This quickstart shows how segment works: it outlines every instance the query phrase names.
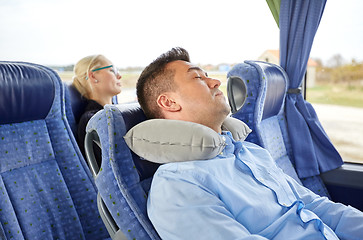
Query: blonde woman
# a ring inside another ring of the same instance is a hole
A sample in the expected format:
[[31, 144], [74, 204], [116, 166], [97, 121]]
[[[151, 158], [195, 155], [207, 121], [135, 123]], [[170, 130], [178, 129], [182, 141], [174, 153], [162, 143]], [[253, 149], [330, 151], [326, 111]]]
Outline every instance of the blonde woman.
[[[90, 118], [97, 112], [102, 109], [105, 104], [112, 104], [112, 98], [121, 92], [121, 76], [112, 62], [102, 55], [91, 55], [83, 58], [76, 63], [74, 70], [73, 85], [87, 101], [87, 104], [78, 124], [77, 135], [78, 144], [83, 155], [86, 160], [85, 153], [84, 142], [86, 131], [86, 126]], [[96, 156], [99, 166], [100, 164], [101, 158]]]

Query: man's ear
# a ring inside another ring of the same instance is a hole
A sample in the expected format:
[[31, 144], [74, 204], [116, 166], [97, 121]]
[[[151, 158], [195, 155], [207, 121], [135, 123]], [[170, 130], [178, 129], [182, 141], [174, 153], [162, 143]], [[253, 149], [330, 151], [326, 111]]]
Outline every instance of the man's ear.
[[172, 112], [176, 112], [181, 110], [181, 107], [174, 99], [170, 94], [161, 94], [157, 99], [157, 103], [160, 108], [166, 111]]

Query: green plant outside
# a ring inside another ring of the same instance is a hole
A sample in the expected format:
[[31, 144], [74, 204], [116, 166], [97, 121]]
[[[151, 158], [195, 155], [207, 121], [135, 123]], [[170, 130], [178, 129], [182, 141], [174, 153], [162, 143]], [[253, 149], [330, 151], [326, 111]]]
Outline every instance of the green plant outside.
[[335, 85], [327, 84], [319, 84], [312, 88], [308, 88], [306, 94], [306, 98], [308, 102], [312, 103], [316, 103], [336, 105], [347, 106], [354, 107], [363, 108], [363, 86], [350, 85], [340, 84], [333, 84]]

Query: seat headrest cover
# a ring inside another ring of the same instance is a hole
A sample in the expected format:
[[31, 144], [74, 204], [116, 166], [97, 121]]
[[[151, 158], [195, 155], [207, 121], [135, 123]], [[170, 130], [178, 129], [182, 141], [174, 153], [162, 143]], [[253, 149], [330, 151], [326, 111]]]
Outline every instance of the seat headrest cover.
[[262, 119], [266, 119], [272, 116], [278, 115], [283, 106], [287, 88], [286, 76], [283, 73], [280, 68], [276, 67], [268, 67], [265, 71], [267, 82], [266, 96], [264, 106], [264, 110]]
[[[225, 138], [210, 128], [200, 124], [185, 121], [161, 119], [153, 119], [142, 122], [130, 129], [124, 137], [127, 144], [132, 151], [141, 157], [151, 162], [160, 163], [176, 162], [198, 160], [207, 160], [215, 157], [225, 148]], [[233, 137], [236, 136], [238, 140], [244, 140], [251, 131], [246, 124], [239, 120], [230, 117], [225, 120], [226, 125], [221, 129], [231, 130]]]
[[0, 62], [0, 124], [5, 124], [22, 122], [40, 119], [44, 119], [48, 114], [53, 103], [55, 92], [54, 82], [49, 74], [56, 74], [50, 70], [48, 72], [45, 67], [41, 67], [34, 64], [20, 63]]
[[256, 61], [246, 61], [246, 63], [250, 64], [256, 68], [259, 74], [259, 77], [264, 84], [261, 84], [261, 86], [265, 86], [265, 89], [261, 89], [258, 91], [265, 91], [264, 101], [262, 102], [263, 106], [263, 111], [262, 120], [276, 115], [280, 113], [284, 106], [284, 101], [286, 94], [288, 86], [288, 77], [284, 70], [279, 66], [274, 64]]

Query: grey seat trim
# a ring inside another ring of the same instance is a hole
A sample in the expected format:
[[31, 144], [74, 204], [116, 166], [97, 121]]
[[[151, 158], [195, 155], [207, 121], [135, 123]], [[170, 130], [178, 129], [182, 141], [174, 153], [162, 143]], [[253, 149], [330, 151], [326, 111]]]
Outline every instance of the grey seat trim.
[[247, 89], [245, 84], [243, 80], [239, 77], [235, 76], [232, 76], [228, 78], [227, 85], [227, 94], [232, 113], [232, 114], [236, 112], [240, 109], [241, 109], [245, 102], [247, 97]]

